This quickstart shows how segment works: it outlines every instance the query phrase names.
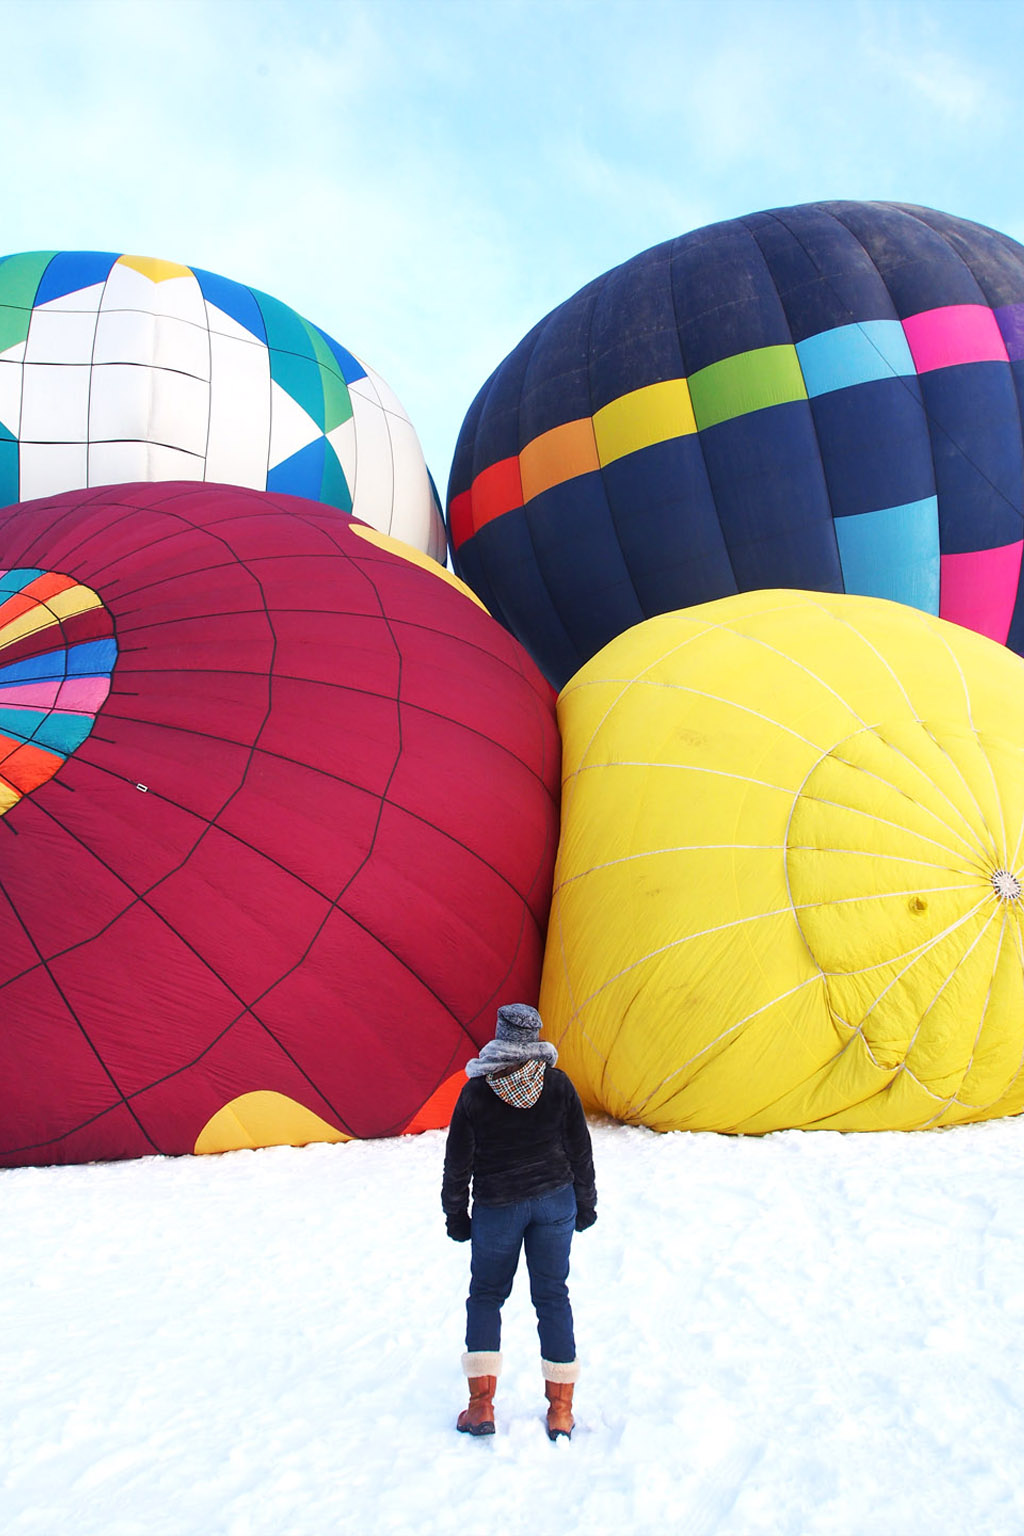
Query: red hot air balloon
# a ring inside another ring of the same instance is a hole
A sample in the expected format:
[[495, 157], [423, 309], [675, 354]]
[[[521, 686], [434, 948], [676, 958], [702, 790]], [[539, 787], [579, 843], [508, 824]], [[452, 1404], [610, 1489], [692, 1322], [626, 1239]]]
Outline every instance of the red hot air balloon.
[[0, 1164], [56, 1163], [347, 1137], [377, 1137], [444, 1123], [463, 1063], [489, 1036], [501, 1000], [536, 996], [556, 837], [559, 752], [551, 691], [520, 646], [434, 561], [330, 509], [288, 495], [179, 482], [76, 491], [0, 511], [0, 917]]

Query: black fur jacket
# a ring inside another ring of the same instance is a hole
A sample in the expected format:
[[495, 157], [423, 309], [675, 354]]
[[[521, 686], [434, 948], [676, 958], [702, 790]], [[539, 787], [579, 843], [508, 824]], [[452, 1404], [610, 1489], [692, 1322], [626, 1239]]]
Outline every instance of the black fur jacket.
[[508, 1204], [548, 1193], [572, 1183], [576, 1194], [578, 1217], [592, 1217], [596, 1209], [596, 1189], [590, 1134], [578, 1094], [567, 1074], [549, 1065], [539, 1099], [530, 1109], [514, 1106], [501, 1099], [483, 1077], [469, 1079], [462, 1090], [453, 1114], [446, 1145], [441, 1203], [446, 1216], [462, 1216], [467, 1210], [471, 1180], [474, 1202], [486, 1205]]

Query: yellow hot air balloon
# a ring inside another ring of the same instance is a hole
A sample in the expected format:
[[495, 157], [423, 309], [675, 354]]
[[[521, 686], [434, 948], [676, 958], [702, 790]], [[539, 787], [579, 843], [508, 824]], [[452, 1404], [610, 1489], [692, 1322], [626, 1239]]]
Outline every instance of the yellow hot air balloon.
[[764, 590], [653, 618], [620, 635], [576, 674], [558, 698], [563, 744], [562, 828], [540, 1003], [546, 1029], [588, 1107], [655, 1128], [760, 1133], [782, 1128], [912, 1129], [1018, 1113], [1024, 1100], [1024, 661], [986, 638], [909, 607], [871, 598]]

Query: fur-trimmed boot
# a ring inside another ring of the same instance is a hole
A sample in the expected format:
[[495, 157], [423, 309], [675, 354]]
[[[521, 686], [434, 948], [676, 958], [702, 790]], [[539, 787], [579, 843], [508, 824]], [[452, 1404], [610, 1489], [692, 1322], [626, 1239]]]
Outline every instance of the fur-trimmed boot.
[[495, 1431], [493, 1408], [493, 1399], [501, 1369], [502, 1357], [500, 1352], [473, 1352], [462, 1355], [462, 1366], [468, 1381], [470, 1396], [468, 1407], [459, 1414], [456, 1427], [460, 1431], [476, 1436], [493, 1435]]
[[560, 1436], [570, 1438], [574, 1424], [572, 1408], [574, 1385], [579, 1375], [579, 1361], [561, 1363], [542, 1360], [542, 1368], [545, 1381], [545, 1391], [549, 1406], [547, 1412], [547, 1433], [552, 1442]]

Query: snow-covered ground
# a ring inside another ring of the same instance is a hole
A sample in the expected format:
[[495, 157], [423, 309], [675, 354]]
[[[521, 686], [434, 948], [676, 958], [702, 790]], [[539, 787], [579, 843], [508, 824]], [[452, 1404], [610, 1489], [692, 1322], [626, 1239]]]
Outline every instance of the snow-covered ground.
[[381, 1533], [746, 1536], [925, 1536], [944, 1531], [986, 1536], [1024, 1532], [1024, 1119], [934, 1133], [850, 1136], [792, 1132], [761, 1139], [655, 1134], [598, 1122], [593, 1128], [600, 1200], [598, 1225], [574, 1240], [572, 1287], [582, 1374], [573, 1441], [548, 1442], [534, 1324], [522, 1272], [507, 1310], [495, 1438], [475, 1441], [452, 1428], [465, 1396], [460, 1361], [468, 1248], [446, 1240], [438, 1195], [444, 1135], [104, 1166], [0, 1172], [3, 1243], [0, 1252], [0, 1528], [6, 1536], [371, 1536]]

